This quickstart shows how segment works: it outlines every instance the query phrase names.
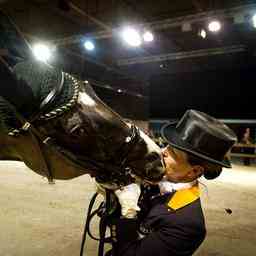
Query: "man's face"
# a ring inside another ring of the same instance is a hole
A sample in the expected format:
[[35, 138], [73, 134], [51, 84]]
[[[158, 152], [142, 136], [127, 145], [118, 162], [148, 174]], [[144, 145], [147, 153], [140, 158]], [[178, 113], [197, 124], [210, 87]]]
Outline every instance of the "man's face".
[[165, 148], [164, 148], [162, 153], [163, 155], [163, 160], [165, 165], [166, 171], [166, 175], [165, 175], [168, 181], [175, 182], [175, 183], [182, 182], [187, 182], [191, 181], [195, 178], [193, 172], [193, 166], [191, 166], [187, 159], [187, 154], [184, 152], [173, 147], [169, 145]]

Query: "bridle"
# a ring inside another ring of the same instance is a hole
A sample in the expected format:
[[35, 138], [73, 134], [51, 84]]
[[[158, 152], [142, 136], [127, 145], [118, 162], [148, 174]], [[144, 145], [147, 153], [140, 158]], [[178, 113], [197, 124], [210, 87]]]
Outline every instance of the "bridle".
[[[41, 165], [50, 183], [53, 182], [54, 178], [44, 152], [43, 151], [41, 145], [43, 144], [49, 146], [63, 155], [63, 156], [82, 169], [88, 168], [88, 165], [102, 171], [96, 177], [97, 182], [103, 183], [108, 180], [120, 186], [126, 185], [133, 180], [131, 173], [132, 173], [131, 167], [128, 164], [128, 155], [141, 139], [139, 129], [134, 125], [131, 126], [131, 134], [128, 136], [120, 147], [115, 157], [107, 162], [102, 162], [83, 156], [78, 159], [73, 153], [55, 144], [54, 139], [41, 133], [34, 125], [34, 123], [40, 120], [41, 121], [52, 119], [61, 115], [71, 109], [76, 104], [79, 93], [79, 89], [83, 83], [77, 80], [70, 75], [62, 72], [62, 78], [59, 84], [56, 85], [45, 98], [40, 105], [39, 112], [32, 115], [30, 119], [25, 119], [22, 115], [17, 112], [15, 113], [17, 118], [21, 124], [21, 128], [12, 129], [8, 134], [9, 136], [16, 137], [25, 132], [28, 132], [31, 136], [37, 152], [39, 156]], [[71, 79], [74, 87], [74, 92], [72, 98], [64, 105], [48, 112], [44, 114], [47, 110], [49, 110], [52, 104], [61, 93], [65, 78]], [[104, 169], [107, 172], [103, 172]]]
[[140, 135], [139, 129], [134, 125], [131, 125], [130, 132], [131, 130], [131, 132], [130, 136], [127, 136], [125, 140], [117, 151], [118, 153], [111, 159], [107, 162], [114, 162], [114, 166], [108, 163], [104, 163], [103, 169], [107, 171], [106, 175], [104, 172], [97, 177], [96, 180], [99, 183], [106, 183], [106, 178], [108, 178], [109, 180], [109, 175], [113, 174], [114, 175], [110, 180], [116, 185], [120, 187], [124, 186], [134, 181], [134, 176], [133, 171], [131, 167], [128, 162], [128, 157], [130, 153], [134, 148], [140, 141], [142, 139]]
[[[51, 170], [47, 161], [44, 153], [41, 148], [40, 144], [50, 144], [51, 138], [42, 134], [34, 127], [33, 123], [39, 120], [46, 120], [54, 118], [61, 115], [71, 109], [75, 104], [78, 98], [79, 90], [81, 82], [80, 82], [67, 73], [61, 72], [61, 79], [60, 83], [55, 86], [44, 99], [40, 105], [39, 112], [33, 114], [29, 120], [25, 119], [22, 115], [17, 112], [15, 113], [16, 117], [20, 122], [22, 126], [19, 128], [12, 129], [8, 134], [9, 136], [16, 137], [20, 134], [25, 132], [29, 132], [31, 136], [37, 152], [41, 161], [40, 161], [46, 175], [46, 176], [51, 184], [53, 181], [53, 176]], [[52, 104], [60, 94], [63, 88], [65, 78], [71, 79], [74, 86], [74, 91], [73, 95], [69, 101], [64, 105], [53, 110], [45, 114], [44, 113], [50, 108]]]
[[43, 113], [47, 110], [57, 97], [60, 93], [63, 87], [64, 81], [64, 75], [62, 71], [61, 76], [61, 82], [55, 87], [54, 87], [42, 102], [40, 105], [38, 113], [34, 114], [30, 120], [30, 122], [32, 122], [40, 118], [42, 114]]

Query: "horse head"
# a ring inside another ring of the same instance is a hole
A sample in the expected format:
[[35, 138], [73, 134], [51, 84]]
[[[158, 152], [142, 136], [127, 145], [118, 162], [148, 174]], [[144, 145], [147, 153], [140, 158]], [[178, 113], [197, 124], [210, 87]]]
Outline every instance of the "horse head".
[[[77, 80], [73, 77], [41, 62], [33, 61], [26, 61], [16, 65], [12, 72], [1, 64], [0, 72], [1, 84], [1, 95], [14, 106], [17, 110], [35, 130], [37, 139], [44, 138], [52, 143], [39, 143], [42, 147], [54, 179], [71, 178], [87, 173], [95, 177], [98, 182], [117, 186], [130, 183], [137, 177], [143, 180], [157, 181], [162, 178], [164, 171], [161, 159], [161, 153], [159, 147], [145, 134], [133, 125], [129, 125], [115, 112], [99, 99], [90, 85]], [[59, 170], [52, 158], [54, 154], [60, 154], [72, 164], [76, 166], [77, 172], [68, 173], [67, 169]], [[27, 157], [24, 152], [16, 152], [16, 155], [20, 153], [23, 159]], [[28, 163], [29, 167], [36, 171], [32, 164]], [[32, 159], [24, 162], [34, 161]], [[17, 127], [12, 127], [17, 131]], [[14, 132], [9, 132], [10, 136]]]

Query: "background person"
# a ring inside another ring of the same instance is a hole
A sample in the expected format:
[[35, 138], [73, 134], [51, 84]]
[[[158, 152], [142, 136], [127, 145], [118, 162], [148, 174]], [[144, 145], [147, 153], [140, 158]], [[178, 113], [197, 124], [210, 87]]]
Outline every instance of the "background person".
[[[241, 141], [241, 143], [248, 145], [253, 144], [253, 141], [251, 137], [251, 133], [250, 128], [246, 128], [243, 134]], [[246, 154], [253, 154], [254, 152], [254, 148], [246, 147], [242, 148], [241, 147], [241, 151]], [[251, 160], [250, 157], [244, 157], [243, 160], [244, 165], [249, 166], [251, 164]]]

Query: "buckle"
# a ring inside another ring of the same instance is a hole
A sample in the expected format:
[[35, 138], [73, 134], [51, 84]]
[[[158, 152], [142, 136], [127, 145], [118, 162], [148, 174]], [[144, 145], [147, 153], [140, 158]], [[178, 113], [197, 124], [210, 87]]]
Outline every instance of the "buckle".
[[21, 129], [24, 131], [26, 131], [30, 128], [31, 124], [28, 122], [26, 122], [22, 127]]

